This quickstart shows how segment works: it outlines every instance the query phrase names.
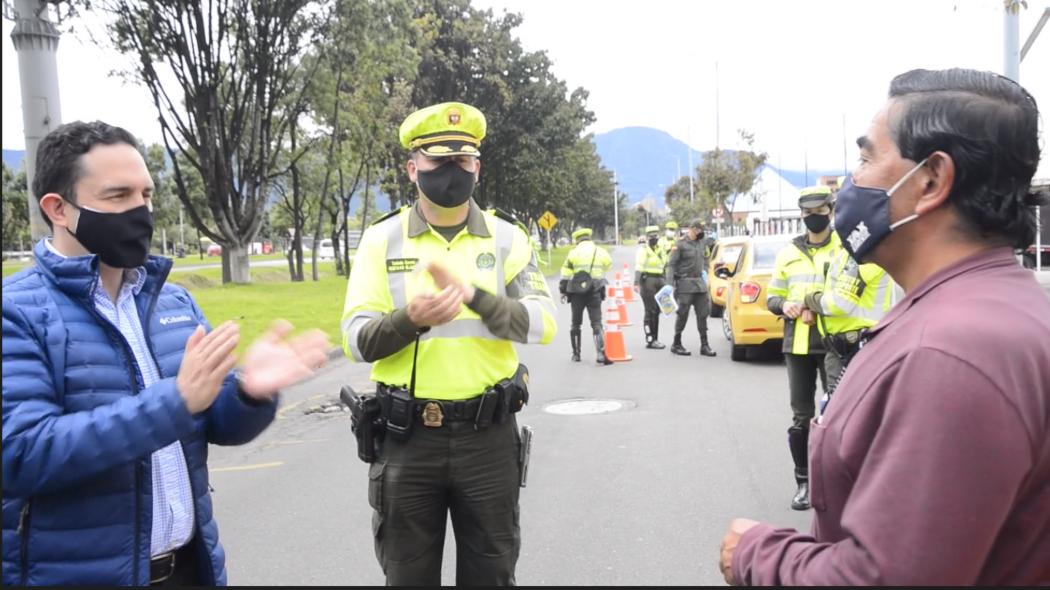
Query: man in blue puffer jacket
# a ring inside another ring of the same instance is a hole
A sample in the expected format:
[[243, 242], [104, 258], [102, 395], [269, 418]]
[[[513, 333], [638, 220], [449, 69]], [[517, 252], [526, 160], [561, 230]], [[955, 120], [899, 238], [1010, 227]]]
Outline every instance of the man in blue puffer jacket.
[[324, 363], [329, 343], [317, 330], [289, 340], [290, 325], [282, 322], [249, 348], [237, 370], [238, 327], [229, 322], [211, 331], [202, 313], [185, 289], [164, 283], [172, 265], [169, 259], [148, 255], [153, 226], [151, 200], [153, 184], [135, 140], [127, 131], [98, 122], [59, 126], [39, 144], [33, 189], [54, 237], [35, 244], [36, 265], [4, 279], [2, 301], [3, 490], [2, 533], [3, 585], [225, 585], [224, 557], [212, 511], [206, 461], [208, 444], [242, 445], [261, 433], [274, 418], [278, 391], [306, 377]]

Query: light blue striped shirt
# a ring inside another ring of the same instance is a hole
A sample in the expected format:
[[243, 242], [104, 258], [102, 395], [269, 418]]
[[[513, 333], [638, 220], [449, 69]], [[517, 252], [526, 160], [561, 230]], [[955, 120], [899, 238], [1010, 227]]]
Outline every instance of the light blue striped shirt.
[[[193, 535], [194, 521], [193, 499], [187, 465], [180, 442], [176, 441], [152, 454], [152, 505], [153, 519], [151, 537], [151, 556], [156, 556], [179, 548], [189, 542]], [[150, 386], [161, 379], [157, 365], [149, 349], [134, 299], [145, 283], [146, 273], [143, 267], [127, 270], [116, 303], [112, 301], [100, 281], [93, 294], [96, 309], [124, 336], [131, 348], [146, 387]], [[66, 257], [54, 248], [50, 240], [45, 240], [50, 251], [59, 256]]]

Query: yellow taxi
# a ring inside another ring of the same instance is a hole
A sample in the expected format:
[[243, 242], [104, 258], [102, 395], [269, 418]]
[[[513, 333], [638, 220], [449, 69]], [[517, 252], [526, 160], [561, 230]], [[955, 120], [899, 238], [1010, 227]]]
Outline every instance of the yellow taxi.
[[756, 236], [743, 238], [735, 264], [723, 266], [716, 271], [718, 276], [728, 282], [725, 298], [725, 312], [722, 317], [724, 334], [731, 343], [731, 360], [742, 361], [746, 359], [748, 349], [769, 344], [780, 343], [783, 339], [783, 321], [768, 311], [766, 300], [768, 284], [774, 268], [777, 253], [790, 242], [793, 236], [777, 235], [773, 236]]
[[727, 267], [731, 271], [735, 270], [736, 263], [748, 237], [744, 236], [724, 237], [715, 243], [709, 263], [708, 275], [711, 304], [711, 317], [718, 318], [722, 317], [726, 302], [726, 295], [729, 284], [727, 280], [717, 276], [716, 271], [720, 268]]

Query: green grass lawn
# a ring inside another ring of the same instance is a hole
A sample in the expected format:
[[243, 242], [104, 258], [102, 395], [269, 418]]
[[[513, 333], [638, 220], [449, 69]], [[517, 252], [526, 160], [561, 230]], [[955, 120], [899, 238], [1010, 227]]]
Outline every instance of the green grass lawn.
[[316, 282], [310, 280], [310, 267], [305, 267], [306, 281], [299, 283], [290, 282], [286, 267], [257, 268], [252, 270], [252, 285], [221, 285], [221, 269], [207, 269], [170, 275], [169, 281], [184, 286], [190, 291], [212, 325], [216, 326], [227, 320], [237, 320], [241, 333], [240, 353], [266, 330], [275, 319], [286, 319], [296, 327], [297, 332], [316, 327], [327, 333], [333, 346], [341, 346], [341, 339], [339, 326], [345, 297], [347, 278], [335, 275], [334, 263], [319, 264], [320, 280]]
[[[221, 258], [217, 256], [211, 257], [205, 255], [202, 260], [198, 255], [194, 254], [181, 258], [173, 258], [174, 268], [214, 264], [221, 264]], [[10, 261], [3, 261], [2, 268], [2, 276], [6, 277], [18, 271], [32, 263], [33, 262]], [[276, 260], [284, 260], [285, 256], [279, 252], [273, 254], [250, 256], [252, 262]], [[308, 255], [304, 257], [304, 263], [308, 265], [310, 260]]]

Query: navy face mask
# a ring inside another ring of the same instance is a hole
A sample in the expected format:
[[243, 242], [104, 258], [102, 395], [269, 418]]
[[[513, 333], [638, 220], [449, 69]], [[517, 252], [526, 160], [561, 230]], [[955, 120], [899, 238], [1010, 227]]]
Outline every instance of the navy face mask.
[[454, 208], [467, 202], [473, 191], [476, 180], [473, 172], [465, 170], [456, 161], [450, 160], [432, 170], [417, 172], [418, 186], [425, 196], [436, 205], [446, 208]]
[[836, 198], [835, 212], [836, 222], [835, 229], [841, 239], [843, 246], [856, 261], [864, 264], [876, 246], [895, 229], [919, 217], [919, 214], [913, 214], [894, 223], [890, 220], [890, 199], [894, 192], [925, 164], [928, 159], [924, 158], [888, 190], [879, 188], [856, 186], [848, 175]]

